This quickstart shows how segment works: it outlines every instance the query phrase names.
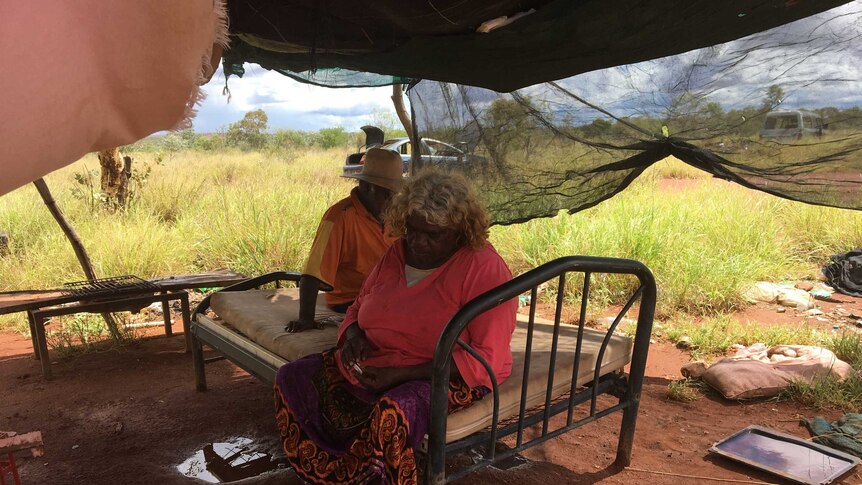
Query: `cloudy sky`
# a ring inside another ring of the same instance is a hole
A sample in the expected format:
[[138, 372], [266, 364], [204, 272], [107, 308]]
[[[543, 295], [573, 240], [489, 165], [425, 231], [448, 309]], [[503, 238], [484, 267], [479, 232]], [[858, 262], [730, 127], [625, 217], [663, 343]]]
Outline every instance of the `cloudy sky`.
[[341, 126], [352, 132], [370, 121], [370, 114], [377, 111], [394, 111], [391, 99], [392, 88], [323, 88], [297, 82], [287, 77], [252, 64], [245, 64], [246, 74], [241, 78], [232, 75], [228, 81], [229, 96], [223, 93], [225, 78], [220, 69], [204, 88], [208, 97], [199, 108], [194, 123], [194, 130], [200, 133], [217, 131], [242, 118], [246, 112], [261, 108], [267, 113], [270, 129], [295, 129], [314, 131], [324, 127]]
[[[718, 102], [726, 110], [761, 104], [769, 85], [780, 85], [787, 95], [781, 107], [792, 109], [832, 106], [845, 108], [862, 104], [862, 42], [858, 41], [862, 27], [862, 0], [858, 0], [841, 7], [773, 30], [710, 48], [637, 64], [591, 72], [560, 81], [568, 89], [624, 117], [647, 111], [660, 111], [679, 90], [706, 93], [708, 101]], [[372, 113], [384, 111], [393, 112], [390, 87], [372, 88], [324, 88], [303, 84], [255, 65], [245, 64], [246, 73], [243, 78], [232, 76], [227, 84], [231, 96], [224, 94], [225, 78], [219, 71], [205, 88], [208, 95], [194, 122], [195, 132], [215, 132], [240, 119], [248, 110], [265, 109], [271, 127], [315, 131], [324, 127], [341, 126], [351, 132], [370, 122]], [[522, 89], [522, 94], [561, 104], [569, 110], [578, 110], [578, 105], [566, 99], [559, 100], [543, 85]], [[432, 97], [420, 105], [419, 119], [445, 116], [443, 99]], [[479, 89], [471, 89], [474, 104], [490, 103], [496, 96], [491, 92], [481, 94]], [[580, 120], [582, 116], [572, 112], [572, 119]]]

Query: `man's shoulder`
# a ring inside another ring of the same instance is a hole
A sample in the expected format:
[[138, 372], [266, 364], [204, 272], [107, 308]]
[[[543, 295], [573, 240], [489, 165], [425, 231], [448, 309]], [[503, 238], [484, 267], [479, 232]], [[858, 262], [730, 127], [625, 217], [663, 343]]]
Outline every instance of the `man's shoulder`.
[[336, 220], [344, 217], [348, 213], [355, 212], [355, 207], [350, 197], [346, 197], [329, 207], [324, 215], [323, 219], [328, 220]]

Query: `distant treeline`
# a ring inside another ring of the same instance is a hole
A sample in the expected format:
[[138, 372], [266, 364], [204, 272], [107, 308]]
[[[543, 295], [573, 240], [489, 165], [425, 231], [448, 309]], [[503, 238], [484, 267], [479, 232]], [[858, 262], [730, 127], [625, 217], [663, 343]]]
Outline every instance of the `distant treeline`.
[[[664, 133], [688, 139], [703, 139], [715, 137], [747, 138], [757, 136], [767, 112], [784, 108], [765, 105], [726, 111], [717, 103], [706, 103], [696, 107], [680, 105], [669, 108], [664, 116], [642, 116], [625, 118], [622, 122], [609, 118], [597, 119], [584, 125], [557, 119], [559, 115], [543, 111], [535, 100], [499, 98], [493, 102], [479, 118], [466, 127], [449, 126], [442, 120], [444, 128], [426, 129], [423, 135], [446, 141], [466, 141], [472, 150], [480, 143], [488, 146], [507, 145], [518, 139], [551, 136], [549, 126], [556, 126], [555, 133], [559, 135], [596, 140], [619, 139], [633, 136], [632, 129], [628, 125], [635, 125], [650, 133]], [[129, 147], [133, 151], [159, 151], [172, 152], [190, 149], [213, 151], [228, 149], [251, 150], [288, 150], [310, 147], [331, 148], [340, 146], [357, 147], [364, 143], [364, 133], [350, 132], [339, 126], [310, 131], [282, 129], [270, 131], [266, 113], [260, 109], [246, 113], [243, 118], [217, 133], [199, 134], [190, 129], [144, 139]], [[821, 116], [828, 129], [862, 131], [862, 109], [856, 106], [845, 109], [832, 107], [809, 109]], [[384, 127], [387, 137], [407, 136], [403, 130]]]
[[[558, 106], [539, 99], [524, 97], [499, 97], [482, 109], [472, 109], [474, 117], [463, 124], [445, 117], [433, 120], [425, 126], [421, 135], [449, 142], [465, 142], [471, 151], [483, 150], [496, 159], [504, 159], [507, 153], [519, 150], [523, 151], [532, 146], [546, 146], [553, 139], [592, 143], [628, 143], [653, 135], [703, 141], [707, 144], [756, 137], [762, 127], [765, 116], [770, 111], [792, 109], [781, 106], [779, 99], [767, 100], [761, 105], [726, 111], [719, 103], [681, 97], [675, 100], [658, 114], [647, 114], [616, 119], [610, 116], [595, 119], [587, 123], [577, 122]], [[862, 109], [855, 107], [844, 109], [828, 107], [807, 109], [820, 115], [826, 128], [831, 131], [862, 131]]]
[[[229, 148], [243, 150], [289, 150], [310, 147], [330, 148], [342, 146], [357, 147], [365, 142], [365, 135], [359, 132], [353, 133], [340, 126], [324, 128], [314, 131], [293, 130], [287, 129], [269, 130], [268, 118], [263, 109], [246, 112], [243, 118], [217, 133], [200, 134], [188, 129], [159, 136], [149, 137], [128, 147], [132, 151], [159, 151], [174, 152], [182, 150], [195, 149], [207, 151], [217, 151]], [[394, 115], [374, 112], [372, 116], [372, 123], [384, 129], [388, 137], [406, 136], [405, 131], [394, 128]]]

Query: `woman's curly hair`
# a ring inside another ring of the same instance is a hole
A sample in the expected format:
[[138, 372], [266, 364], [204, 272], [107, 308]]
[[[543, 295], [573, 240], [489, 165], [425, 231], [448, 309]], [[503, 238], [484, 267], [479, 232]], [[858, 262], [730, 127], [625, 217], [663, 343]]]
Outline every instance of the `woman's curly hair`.
[[406, 221], [412, 215], [421, 215], [427, 223], [443, 227], [456, 229], [459, 234], [460, 245], [480, 249], [485, 246], [488, 236], [489, 218], [472, 187], [462, 175], [433, 169], [424, 170], [417, 175], [407, 180], [403, 188], [393, 196], [384, 214], [384, 219], [390, 227], [394, 236], [403, 237], [406, 233]]

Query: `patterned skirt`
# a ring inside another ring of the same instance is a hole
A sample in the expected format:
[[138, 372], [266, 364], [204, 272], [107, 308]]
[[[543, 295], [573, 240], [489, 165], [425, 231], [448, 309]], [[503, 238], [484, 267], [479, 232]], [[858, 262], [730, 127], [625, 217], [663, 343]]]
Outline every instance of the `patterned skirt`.
[[[353, 385], [344, 379], [337, 367], [334, 349], [321, 354], [315, 354], [285, 365], [279, 369], [274, 390], [276, 418], [287, 459], [301, 479], [314, 484], [417, 484], [416, 447], [427, 432], [430, 418], [430, 381], [409, 381], [380, 394]], [[488, 392], [484, 386], [471, 389], [461, 378], [451, 380], [449, 388], [449, 413], [468, 406]]]

